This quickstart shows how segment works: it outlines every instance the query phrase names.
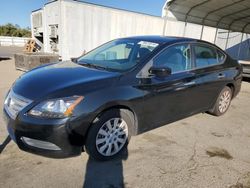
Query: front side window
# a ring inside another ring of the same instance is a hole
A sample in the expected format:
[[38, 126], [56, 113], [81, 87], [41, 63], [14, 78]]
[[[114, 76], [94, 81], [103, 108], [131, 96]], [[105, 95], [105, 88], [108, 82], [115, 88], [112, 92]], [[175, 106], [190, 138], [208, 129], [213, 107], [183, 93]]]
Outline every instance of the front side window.
[[87, 54], [83, 56], [78, 59], [78, 63], [84, 65], [94, 66], [96, 67], [109, 69], [117, 71], [125, 71], [130, 69], [140, 62], [143, 58], [150, 54], [159, 44], [157, 43], [147, 41], [143, 41], [135, 39], [118, 39], [105, 44], [95, 49]]
[[178, 45], [177, 45], [169, 47], [166, 49], [156, 57], [153, 61], [153, 66], [165, 67], [169, 67], [171, 69], [172, 73], [180, 72], [184, 71], [189, 70], [192, 68], [191, 59], [191, 54], [190, 45], [188, 44], [180, 44]]
[[196, 68], [201, 68], [210, 66], [215, 65], [220, 63], [224, 60], [225, 56], [223, 53], [216, 49], [211, 47], [201, 45], [197, 45], [193, 47], [195, 48], [194, 49], [195, 59]]

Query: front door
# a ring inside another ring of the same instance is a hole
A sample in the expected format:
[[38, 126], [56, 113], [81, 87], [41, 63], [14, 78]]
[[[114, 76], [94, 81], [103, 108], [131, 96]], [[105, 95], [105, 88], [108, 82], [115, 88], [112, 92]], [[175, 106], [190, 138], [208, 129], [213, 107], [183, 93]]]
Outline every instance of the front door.
[[[197, 112], [199, 109], [199, 105], [196, 100], [193, 96], [199, 89], [202, 83], [200, 79], [192, 72], [193, 66], [193, 62], [191, 58], [191, 50], [189, 44], [176, 44], [165, 49], [144, 67], [146, 69], [142, 69], [143, 74], [141, 88], [145, 90], [146, 93], [144, 103], [144, 122], [146, 122], [143, 126], [141, 132], [155, 128], [170, 122], [175, 121], [182, 118]], [[154, 76], [156, 75], [144, 75], [148, 73], [148, 69], [153, 66], [154, 67], [160, 66], [161, 67], [169, 67], [172, 71], [171, 75], [164, 77], [165, 78]]]

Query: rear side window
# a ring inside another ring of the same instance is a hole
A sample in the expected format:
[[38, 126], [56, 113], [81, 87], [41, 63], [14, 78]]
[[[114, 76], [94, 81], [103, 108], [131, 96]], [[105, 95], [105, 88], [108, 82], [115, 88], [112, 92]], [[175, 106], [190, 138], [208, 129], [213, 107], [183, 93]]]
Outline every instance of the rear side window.
[[195, 47], [194, 45], [195, 62], [196, 68], [201, 68], [210, 66], [222, 63], [225, 57], [225, 55], [223, 53], [216, 49], [211, 47], [200, 45], [196, 45]]

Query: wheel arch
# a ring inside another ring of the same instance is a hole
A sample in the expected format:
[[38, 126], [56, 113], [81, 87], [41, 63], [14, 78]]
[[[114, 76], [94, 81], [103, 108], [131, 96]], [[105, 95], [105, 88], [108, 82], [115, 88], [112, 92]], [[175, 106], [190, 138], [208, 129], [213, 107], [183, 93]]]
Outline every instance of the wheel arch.
[[232, 95], [234, 98], [235, 94], [235, 85], [233, 83], [229, 83], [225, 85], [228, 86], [232, 91]]
[[98, 111], [96, 116], [93, 119], [93, 120], [90, 125], [88, 129], [86, 134], [88, 134], [88, 132], [93, 123], [98, 120], [98, 116], [99, 117], [108, 111], [115, 110], [115, 109], [118, 110], [118, 109], [125, 110], [125, 112], [130, 113], [132, 115], [134, 122], [134, 124], [132, 128], [132, 136], [137, 135], [138, 133], [138, 119], [136, 113], [132, 108], [127, 105], [121, 104], [112, 104], [114, 105], [110, 105], [103, 108], [99, 111]]
[[[232, 91], [232, 95], [234, 98], [235, 94], [235, 85], [234, 84], [230, 82], [231, 83], [226, 83], [222, 88], [220, 91], [221, 92], [225, 87], [229, 87]], [[210, 113], [208, 114], [212, 114], [211, 111], [213, 111], [215, 107], [216, 103], [217, 100], [220, 94], [220, 92], [213, 103], [212, 108], [206, 112]]]

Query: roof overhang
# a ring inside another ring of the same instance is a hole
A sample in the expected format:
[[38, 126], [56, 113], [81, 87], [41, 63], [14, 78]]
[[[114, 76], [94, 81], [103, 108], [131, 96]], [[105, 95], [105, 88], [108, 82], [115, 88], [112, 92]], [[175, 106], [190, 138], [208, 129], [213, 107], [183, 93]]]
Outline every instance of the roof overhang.
[[250, 33], [250, 0], [167, 0], [167, 1], [164, 7], [164, 11], [170, 11], [177, 20], [192, 23], [214, 27], [233, 31], [237, 32]]

